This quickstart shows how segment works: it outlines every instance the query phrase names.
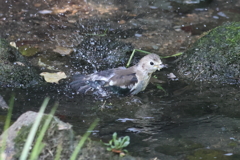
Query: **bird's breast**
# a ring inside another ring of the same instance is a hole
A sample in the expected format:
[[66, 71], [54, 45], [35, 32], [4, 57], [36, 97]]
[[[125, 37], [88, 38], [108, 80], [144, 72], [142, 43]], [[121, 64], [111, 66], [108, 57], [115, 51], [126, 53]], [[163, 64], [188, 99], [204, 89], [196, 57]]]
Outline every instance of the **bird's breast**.
[[141, 74], [143, 75], [140, 74], [136, 75], [138, 80], [138, 82], [132, 87], [131, 91], [135, 90], [134, 94], [135, 93], [136, 94], [141, 91], [145, 90], [145, 89], [147, 86], [149, 82], [151, 75], [152, 74], [148, 75], [150, 74]]

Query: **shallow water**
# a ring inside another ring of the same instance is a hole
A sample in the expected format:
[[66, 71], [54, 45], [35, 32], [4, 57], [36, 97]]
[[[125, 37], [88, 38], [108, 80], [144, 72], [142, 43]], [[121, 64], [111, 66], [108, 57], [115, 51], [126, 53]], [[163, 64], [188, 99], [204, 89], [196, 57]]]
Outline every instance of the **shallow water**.
[[[186, 83], [181, 80], [175, 81], [168, 80], [166, 75], [174, 71], [174, 66], [171, 65], [171, 60], [165, 60], [169, 67], [155, 74], [167, 83], [161, 85], [166, 91], [159, 90], [151, 83], [144, 92], [132, 97], [113, 97], [109, 99], [99, 99], [98, 97], [77, 95], [68, 89], [67, 82], [39, 87], [24, 89], [17, 89], [1, 88], [0, 93], [7, 101], [14, 92], [15, 98], [13, 120], [17, 119], [22, 113], [29, 110], [38, 111], [45, 97], [49, 96], [51, 100], [48, 109], [48, 112], [55, 101], [60, 103], [56, 114], [60, 119], [73, 125], [73, 129], [79, 134], [83, 134], [95, 118], [99, 118], [100, 122], [93, 132], [92, 137], [97, 140], [101, 139], [106, 142], [110, 140], [113, 132], [117, 132], [119, 136], [130, 135], [131, 143], [127, 148], [131, 155], [138, 156], [148, 159], [155, 158], [167, 160], [194, 159], [239, 159], [240, 128], [239, 86], [229, 85], [220, 85], [199, 83], [191, 84]], [[197, 38], [199, 34], [227, 21], [238, 20], [240, 1], [227, 2], [220, 0], [198, 6], [187, 6], [187, 10], [180, 10], [180, 4], [167, 1], [136, 1], [132, 2], [112, 1], [68, 1], [43, 1], [38, 0], [32, 1], [4, 1], [0, 13], [1, 35], [11, 41], [15, 41], [18, 45], [29, 44], [39, 47], [42, 51], [37, 55], [28, 59], [37, 66], [38, 57], [44, 56], [57, 45], [68, 47], [73, 47], [80, 43], [86, 33], [102, 34], [106, 28], [110, 31], [108, 35], [113, 37], [117, 35], [123, 42], [132, 42], [135, 48], [140, 48], [163, 55], [170, 55], [183, 50]], [[53, 63], [59, 70], [64, 71], [70, 76], [75, 70], [61, 64]], [[57, 14], [42, 14], [44, 10], [54, 10]], [[60, 8], [69, 4], [68, 10], [62, 13]], [[82, 18], [82, 24], [75, 22]], [[1, 116], [6, 113], [1, 110]], [[99, 23], [95, 24], [97, 19]]]
[[[177, 81], [166, 83], [162, 85], [166, 90], [167, 94], [150, 84], [146, 90], [136, 96], [130, 97], [115, 97], [104, 100], [95, 99], [91, 96], [87, 96], [75, 95], [70, 92], [56, 92], [56, 86], [50, 86], [43, 88], [42, 92], [34, 89], [23, 90], [1, 91], [1, 95], [6, 98], [15, 92], [15, 103], [14, 107], [13, 120], [17, 118], [22, 113], [29, 110], [38, 111], [43, 99], [47, 96], [51, 97], [51, 101], [48, 108], [48, 112], [55, 101], [59, 101], [59, 106], [56, 114], [60, 119], [73, 125], [73, 129], [79, 134], [84, 134], [94, 119], [99, 118], [100, 122], [91, 135], [96, 140], [102, 140], [106, 142], [110, 140], [113, 132], [117, 132], [119, 136], [124, 136], [129, 135], [131, 139], [131, 143], [127, 148], [132, 156], [139, 156], [148, 159], [156, 157], [160, 159], [167, 159], [171, 160], [184, 159], [191, 155], [198, 157], [199, 154], [195, 155], [193, 154], [201, 149], [206, 150], [216, 156], [232, 153], [234, 155], [227, 158], [238, 159], [239, 157], [240, 130], [239, 121], [240, 111], [238, 107], [239, 101], [239, 86], [211, 86], [205, 87], [194, 84], [184, 84]], [[217, 149], [217, 155], [214, 154]]]

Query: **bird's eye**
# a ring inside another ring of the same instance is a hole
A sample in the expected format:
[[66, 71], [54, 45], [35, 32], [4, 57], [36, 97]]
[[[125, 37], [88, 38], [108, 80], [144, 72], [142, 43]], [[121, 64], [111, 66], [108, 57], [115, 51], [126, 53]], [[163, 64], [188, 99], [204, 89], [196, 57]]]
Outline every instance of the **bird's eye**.
[[150, 62], [150, 65], [154, 65], [154, 63], [152, 62]]

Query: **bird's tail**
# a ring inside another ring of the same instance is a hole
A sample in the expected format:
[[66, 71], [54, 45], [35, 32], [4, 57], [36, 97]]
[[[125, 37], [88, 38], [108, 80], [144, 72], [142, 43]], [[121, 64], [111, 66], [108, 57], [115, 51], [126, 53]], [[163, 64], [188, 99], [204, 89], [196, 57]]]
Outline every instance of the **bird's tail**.
[[88, 85], [84, 79], [85, 77], [85, 75], [74, 75], [73, 78], [73, 80], [70, 84], [71, 88], [75, 90], [80, 93], [85, 93], [92, 88], [92, 87]]

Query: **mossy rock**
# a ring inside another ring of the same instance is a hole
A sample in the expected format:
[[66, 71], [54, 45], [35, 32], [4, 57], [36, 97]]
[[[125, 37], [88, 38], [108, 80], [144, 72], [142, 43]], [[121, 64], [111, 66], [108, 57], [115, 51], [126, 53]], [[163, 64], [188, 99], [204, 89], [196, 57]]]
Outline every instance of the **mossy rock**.
[[17, 49], [11, 46], [10, 45], [6, 40], [2, 39], [0, 39], [0, 86], [3, 87], [13, 87], [20, 88], [20, 87], [24, 88], [32, 86], [37, 84], [40, 82], [42, 82], [42, 78], [37, 73], [35, 69], [31, 67], [31, 66], [25, 58], [21, 55]]
[[185, 79], [193, 81], [200, 81], [215, 82], [232, 84], [233, 83], [239, 83], [240, 81], [240, 46], [240, 22], [235, 22], [231, 23], [227, 23], [212, 30], [207, 33], [196, 42], [192, 46], [192, 47], [185, 52], [183, 54], [178, 60], [177, 70], [180, 76]]

